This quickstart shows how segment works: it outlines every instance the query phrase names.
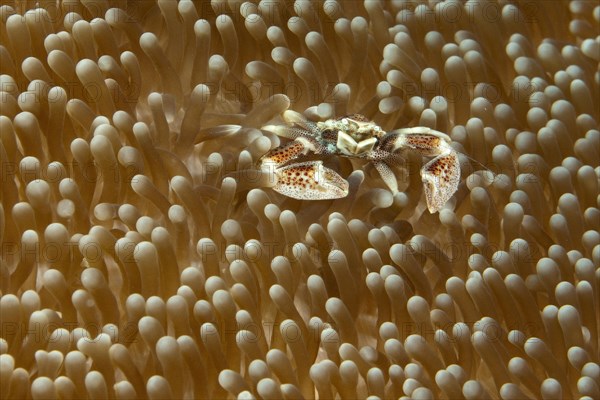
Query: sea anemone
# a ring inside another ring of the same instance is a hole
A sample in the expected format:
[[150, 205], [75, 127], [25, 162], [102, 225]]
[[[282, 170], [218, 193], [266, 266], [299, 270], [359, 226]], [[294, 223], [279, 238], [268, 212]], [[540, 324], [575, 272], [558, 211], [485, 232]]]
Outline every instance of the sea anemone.
[[[307, 1], [97, 1], [23, 2], [0, 6], [0, 160], [2, 168], [0, 222], [0, 398], [263, 398], [466, 398], [600, 398], [599, 338], [600, 220], [600, 96], [600, 6], [590, 1]], [[350, 195], [339, 200], [299, 201], [272, 192], [273, 176], [256, 167], [260, 157], [286, 140], [259, 128], [281, 122], [285, 110], [295, 110], [314, 122], [359, 112], [386, 130], [419, 125], [447, 132], [461, 157], [463, 179], [456, 194], [438, 214], [427, 212], [419, 172], [423, 159], [406, 153], [406, 167], [394, 170], [401, 191], [393, 196], [371, 166], [340, 157], [323, 160], [348, 180]]]

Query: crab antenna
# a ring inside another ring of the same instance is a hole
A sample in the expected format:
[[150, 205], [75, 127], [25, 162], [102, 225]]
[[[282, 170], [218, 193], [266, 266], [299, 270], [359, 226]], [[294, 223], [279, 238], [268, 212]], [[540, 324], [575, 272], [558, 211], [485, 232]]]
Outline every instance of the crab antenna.
[[466, 154], [462, 152], [454, 150], [456, 151], [456, 153], [460, 154], [469, 160], [473, 162], [492, 174], [494, 178], [497, 177], [497, 174], [488, 167], [482, 163]]

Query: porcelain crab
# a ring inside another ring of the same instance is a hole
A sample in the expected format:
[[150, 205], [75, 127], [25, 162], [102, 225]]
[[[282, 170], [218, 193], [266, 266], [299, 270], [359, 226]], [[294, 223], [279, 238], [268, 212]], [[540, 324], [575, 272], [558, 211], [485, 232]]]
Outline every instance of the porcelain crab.
[[263, 156], [259, 162], [262, 171], [274, 173], [277, 180], [273, 189], [282, 194], [296, 199], [309, 200], [335, 199], [348, 196], [348, 182], [333, 170], [324, 166], [322, 160], [301, 160], [310, 153], [317, 155], [335, 155], [352, 158], [365, 159], [373, 164], [392, 193], [398, 193], [398, 185], [394, 174], [390, 166], [401, 165], [402, 159], [399, 154], [403, 151], [414, 151], [422, 156], [433, 158], [420, 169], [427, 205], [430, 212], [438, 212], [456, 191], [460, 180], [460, 165], [457, 152], [450, 146], [451, 140], [449, 136], [441, 132], [425, 127], [404, 128], [386, 132], [374, 122], [359, 114], [349, 115], [320, 122], [309, 121], [301, 114], [289, 111], [284, 114], [285, 125], [269, 125], [262, 128], [292, 141], [273, 149]]

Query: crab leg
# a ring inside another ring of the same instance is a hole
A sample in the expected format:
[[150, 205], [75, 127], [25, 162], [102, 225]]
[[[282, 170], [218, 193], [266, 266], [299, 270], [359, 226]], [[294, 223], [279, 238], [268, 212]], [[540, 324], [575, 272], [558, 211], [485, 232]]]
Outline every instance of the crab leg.
[[409, 150], [415, 151], [425, 157], [435, 157], [421, 168], [421, 175], [424, 186], [424, 190], [428, 208], [431, 213], [438, 212], [457, 190], [460, 179], [460, 164], [457, 152], [449, 144], [451, 140], [447, 135], [429, 128], [419, 127], [396, 130], [389, 142], [384, 144], [388, 151]]
[[276, 180], [273, 190], [289, 197], [304, 200], [317, 200], [341, 198], [348, 194], [348, 183], [334, 171], [324, 166], [321, 161], [310, 161], [285, 165], [310, 151], [319, 154], [321, 149], [319, 144], [314, 141], [304, 137], [300, 137], [287, 144], [276, 148], [264, 155], [260, 160], [260, 168], [263, 172], [272, 173]]
[[386, 162], [382, 161], [372, 161], [372, 163], [375, 167], [381, 177], [391, 191], [394, 196], [398, 192], [398, 185], [395, 174], [393, 172]]

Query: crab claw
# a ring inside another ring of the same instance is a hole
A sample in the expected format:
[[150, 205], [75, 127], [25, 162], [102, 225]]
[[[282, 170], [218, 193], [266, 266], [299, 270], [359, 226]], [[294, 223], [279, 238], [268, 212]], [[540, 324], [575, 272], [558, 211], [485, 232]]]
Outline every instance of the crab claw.
[[424, 190], [428, 209], [431, 213], [438, 212], [453, 195], [457, 190], [460, 179], [460, 165], [458, 155], [454, 150], [448, 153], [437, 157], [425, 164], [421, 170], [421, 175], [424, 186]]
[[275, 169], [275, 174], [277, 178], [277, 182], [272, 189], [286, 196], [301, 200], [321, 200], [342, 198], [348, 195], [348, 190], [349, 186], [347, 181], [334, 171], [324, 166], [321, 161], [310, 161], [306, 162], [294, 164]]

